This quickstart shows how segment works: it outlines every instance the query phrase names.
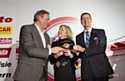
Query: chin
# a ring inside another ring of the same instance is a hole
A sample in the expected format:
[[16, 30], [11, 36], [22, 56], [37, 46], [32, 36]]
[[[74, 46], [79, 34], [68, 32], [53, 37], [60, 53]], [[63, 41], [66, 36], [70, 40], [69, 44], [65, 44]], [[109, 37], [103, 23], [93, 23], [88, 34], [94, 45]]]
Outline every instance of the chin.
[[61, 35], [58, 35], [59, 38], [61, 38]]
[[43, 28], [46, 29], [48, 27], [46, 26]]

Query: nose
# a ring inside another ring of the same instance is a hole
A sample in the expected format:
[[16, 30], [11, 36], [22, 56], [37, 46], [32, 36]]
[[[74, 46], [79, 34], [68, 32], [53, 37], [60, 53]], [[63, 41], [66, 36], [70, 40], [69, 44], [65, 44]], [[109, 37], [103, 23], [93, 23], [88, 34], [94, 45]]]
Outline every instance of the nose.
[[58, 31], [61, 32], [61, 30]]
[[84, 21], [87, 21], [87, 19], [84, 19]]

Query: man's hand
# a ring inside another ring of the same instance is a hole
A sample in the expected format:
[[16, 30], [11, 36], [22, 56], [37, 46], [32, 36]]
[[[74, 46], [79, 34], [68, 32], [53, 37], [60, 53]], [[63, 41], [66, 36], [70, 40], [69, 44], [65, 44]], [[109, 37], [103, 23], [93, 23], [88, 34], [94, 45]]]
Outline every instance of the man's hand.
[[60, 52], [56, 54], [55, 53], [54, 57], [57, 58], [63, 55], [63, 52]]
[[79, 45], [74, 45], [73, 49], [79, 52], [84, 52], [85, 50], [86, 49]]
[[63, 49], [63, 48], [56, 46], [58, 47], [53, 47], [51, 48], [51, 52], [54, 54], [56, 54], [62, 51]]

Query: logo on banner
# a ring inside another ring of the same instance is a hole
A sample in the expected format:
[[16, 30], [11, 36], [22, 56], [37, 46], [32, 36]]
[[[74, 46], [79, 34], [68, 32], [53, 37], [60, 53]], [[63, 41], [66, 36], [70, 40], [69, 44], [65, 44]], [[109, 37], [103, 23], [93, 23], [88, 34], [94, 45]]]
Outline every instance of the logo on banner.
[[11, 73], [0, 73], [0, 78], [6, 78], [11, 77]]
[[0, 44], [12, 44], [12, 38], [0, 38]]
[[0, 67], [11, 67], [11, 63], [7, 61], [5, 62], [0, 61]]
[[12, 26], [0, 26], [0, 33], [1, 35], [12, 34]]
[[12, 48], [0, 48], [0, 58], [9, 58], [10, 53], [11, 49]]
[[0, 19], [0, 23], [6, 22], [7, 23], [13, 22], [11, 21], [14, 19], [7, 17], [9, 18], [4, 18], [4, 16], [1, 16]]

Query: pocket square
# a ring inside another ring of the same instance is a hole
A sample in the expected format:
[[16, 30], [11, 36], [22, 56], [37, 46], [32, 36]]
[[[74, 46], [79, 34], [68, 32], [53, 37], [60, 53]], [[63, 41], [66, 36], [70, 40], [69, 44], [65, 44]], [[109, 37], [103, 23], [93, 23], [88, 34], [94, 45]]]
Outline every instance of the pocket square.
[[99, 38], [95, 37], [94, 36], [94, 40], [97, 40]]

